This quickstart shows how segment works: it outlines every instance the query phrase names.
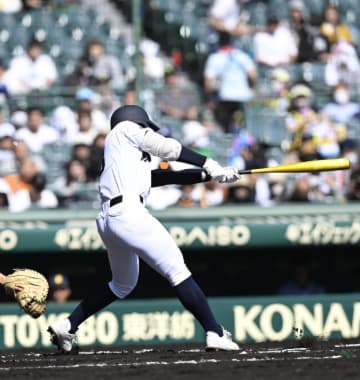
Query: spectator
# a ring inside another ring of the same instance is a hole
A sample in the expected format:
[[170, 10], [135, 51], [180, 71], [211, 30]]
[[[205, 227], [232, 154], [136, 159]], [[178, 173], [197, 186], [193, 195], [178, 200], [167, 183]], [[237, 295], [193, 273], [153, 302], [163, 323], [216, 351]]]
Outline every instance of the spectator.
[[24, 209], [33, 208], [56, 208], [58, 205], [58, 201], [55, 195], [51, 190], [46, 188], [46, 174], [39, 172], [34, 176], [30, 182], [31, 186], [28, 192], [26, 191], [22, 194], [24, 198], [22, 202]]
[[11, 112], [10, 117], [10, 122], [13, 126], [14, 124], [15, 129], [18, 130], [22, 127], [24, 127], [27, 125], [28, 119], [27, 112], [23, 109], [20, 108], [16, 108]]
[[356, 88], [360, 81], [360, 61], [355, 48], [349, 43], [345, 41], [340, 41], [333, 44], [331, 48], [329, 58], [325, 66], [325, 83], [329, 86], [335, 86], [340, 83], [346, 83], [351, 88]]
[[23, 0], [23, 9], [28, 11], [30, 10], [34, 10], [42, 8], [44, 5], [44, 0]]
[[286, 183], [287, 175], [283, 173], [269, 173], [267, 176], [267, 180], [269, 185], [270, 195], [270, 201], [273, 203], [278, 204], [283, 202], [287, 200], [287, 188]]
[[66, 303], [69, 299], [72, 293], [70, 282], [67, 276], [61, 273], [57, 273], [49, 276], [48, 280], [49, 284], [49, 299], [55, 303], [62, 304]]
[[91, 112], [91, 116], [93, 127], [98, 131], [103, 131], [108, 129], [108, 118], [105, 113], [101, 108], [102, 102], [102, 96], [91, 89], [86, 87], [83, 87], [78, 89], [75, 95], [76, 104], [76, 108], [78, 112], [85, 111]]
[[324, 53], [328, 50], [328, 46], [327, 42], [321, 34], [319, 28], [310, 24], [308, 12], [302, 0], [291, 0], [289, 3], [289, 27], [296, 41], [298, 51], [297, 62], [315, 62], [321, 60]]
[[16, 158], [14, 150], [15, 146], [14, 143], [15, 129], [13, 125], [9, 123], [2, 123], [0, 126], [0, 175], [2, 176], [16, 172]]
[[86, 168], [88, 168], [90, 164], [91, 158], [91, 146], [87, 144], [82, 143], [78, 143], [74, 145], [73, 144], [72, 157], [73, 159], [77, 159], [78, 160], [84, 164]]
[[26, 53], [12, 59], [10, 63], [9, 72], [10, 77], [14, 79], [17, 83], [16, 90], [16, 94], [26, 94], [33, 90], [45, 90], [51, 87], [55, 83], [58, 78], [56, 67], [51, 57], [43, 52], [43, 48], [42, 43], [34, 39], [33, 38], [28, 45]]
[[86, 171], [87, 169], [85, 164], [77, 159], [71, 159], [66, 165], [65, 171], [65, 175], [57, 179], [51, 187], [57, 197], [60, 207], [68, 207], [72, 203], [77, 201], [78, 199], [77, 191], [81, 188], [81, 186], [87, 182], [87, 178]]
[[255, 185], [255, 204], [258, 204], [259, 206], [266, 207], [270, 206], [273, 204], [272, 199], [271, 201], [272, 195], [269, 183], [266, 177], [258, 174], [254, 174], [256, 175], [251, 175], [254, 177]]
[[3, 177], [2, 180], [6, 182], [9, 191], [8, 192], [12, 194], [20, 190], [26, 189], [30, 189], [30, 183], [32, 179], [38, 171], [35, 161], [29, 158], [25, 158], [19, 162], [19, 166], [17, 172], [18, 173], [11, 174]]
[[352, 171], [351, 173], [349, 186], [347, 195], [347, 199], [351, 201], [360, 201], [360, 167], [357, 165]]
[[156, 42], [148, 38], [144, 38], [140, 44], [140, 50], [142, 54], [143, 66], [143, 72], [145, 77], [151, 80], [163, 79], [165, 70], [165, 60], [160, 53], [160, 45]]
[[209, 146], [210, 142], [209, 137], [210, 132], [209, 128], [200, 121], [198, 106], [192, 106], [189, 110], [185, 121], [182, 126], [183, 138], [184, 144], [191, 148], [202, 152], [206, 151]]
[[167, 67], [164, 78], [165, 85], [158, 93], [156, 97], [156, 105], [162, 114], [171, 117], [182, 120], [188, 113], [189, 109], [195, 105], [199, 107], [200, 100], [198, 95], [189, 81], [183, 73], [173, 67]]
[[37, 167], [39, 171], [44, 171], [46, 170], [46, 166], [41, 156], [35, 154], [35, 155], [30, 152], [28, 147], [26, 143], [24, 141], [20, 140], [15, 140], [14, 138], [14, 149], [15, 157], [17, 165], [21, 165], [22, 162], [28, 159], [30, 159], [35, 162], [36, 166]]
[[326, 104], [322, 110], [329, 118], [335, 122], [340, 123], [346, 124], [358, 114], [360, 113], [360, 104], [351, 101], [350, 98], [351, 94], [347, 84], [343, 83], [339, 83], [333, 90], [333, 97], [332, 101]]
[[320, 26], [320, 30], [323, 36], [328, 40], [329, 46], [340, 41], [344, 41], [350, 43], [352, 42], [352, 37], [351, 32], [348, 26], [340, 22], [340, 18], [338, 10], [336, 6], [332, 4], [328, 4], [324, 11], [323, 21]]
[[122, 104], [125, 105], [136, 105], [137, 103], [137, 97], [136, 92], [134, 88], [130, 87], [125, 92], [122, 99]]
[[7, 194], [5, 193], [0, 191], [0, 210], [3, 209], [8, 209], [9, 206]]
[[108, 85], [113, 88], [122, 89], [126, 86], [126, 80], [123, 74], [122, 68], [118, 59], [114, 56], [107, 54], [104, 45], [100, 40], [92, 39], [87, 44], [84, 55], [81, 60], [81, 61], [84, 66], [82, 70], [87, 76], [88, 84], [89, 86]]
[[84, 56], [79, 60], [79, 61], [74, 70], [74, 71], [64, 77], [63, 82], [64, 86], [74, 87], [79, 86], [84, 87], [91, 86], [93, 85], [93, 81], [91, 77], [87, 62]]
[[343, 140], [341, 144], [341, 148], [342, 156], [348, 158], [352, 169], [356, 168], [359, 164], [359, 147], [358, 143], [356, 139], [347, 138]]
[[72, 144], [75, 136], [78, 130], [78, 125], [75, 114], [70, 107], [62, 105], [54, 109], [51, 116], [51, 127], [56, 130], [59, 136], [60, 143], [65, 143]]
[[289, 113], [286, 121], [288, 130], [292, 135], [292, 140], [290, 150], [297, 150], [300, 160], [307, 160], [312, 159], [338, 157], [340, 153], [340, 148], [336, 133], [335, 126], [331, 123], [330, 119], [323, 114], [318, 114], [314, 109], [312, 103], [313, 95], [311, 89], [307, 86], [303, 84], [297, 84], [290, 89], [290, 97], [291, 101], [289, 109]]
[[242, 176], [239, 180], [229, 186], [229, 192], [228, 196], [227, 201], [231, 203], [253, 203], [257, 204], [261, 206], [267, 206], [272, 205], [270, 188], [268, 183], [264, 176], [254, 174]]
[[312, 187], [311, 180], [311, 176], [307, 174], [306, 174], [298, 176], [295, 180], [295, 182], [293, 188], [291, 192], [289, 201], [294, 202], [309, 202], [311, 199], [311, 193]]
[[47, 125], [44, 119], [44, 115], [41, 109], [36, 107], [28, 109], [27, 113], [28, 117], [28, 125], [19, 129], [16, 134], [16, 139], [24, 141], [28, 147], [31, 152], [36, 154], [40, 154], [45, 144], [55, 143], [59, 140], [59, 136], [57, 131], [53, 128]]
[[311, 272], [308, 265], [297, 263], [294, 268], [289, 268], [289, 272], [293, 274], [292, 279], [280, 287], [278, 293], [282, 295], [300, 295], [317, 294], [321, 294], [325, 293], [324, 288], [311, 279]]
[[39, 171], [36, 165], [35, 161], [29, 158], [26, 158], [19, 163], [19, 167], [17, 172], [13, 174], [6, 175], [0, 179], [0, 193], [6, 194], [9, 205], [9, 211], [21, 211], [28, 207], [28, 203], [26, 199], [24, 204], [22, 194], [25, 192], [29, 192], [32, 186], [31, 182], [35, 176]]
[[245, 53], [231, 44], [231, 38], [228, 33], [222, 32], [219, 36], [219, 48], [207, 58], [204, 71], [205, 91], [206, 95], [214, 102], [214, 115], [216, 120], [226, 133], [233, 132], [234, 113], [240, 110], [245, 103], [252, 99], [253, 95], [252, 88], [257, 77], [257, 73], [255, 65], [251, 58]]
[[228, 195], [227, 202], [232, 203], [255, 203], [255, 189], [253, 177], [250, 175], [244, 175], [237, 181], [229, 187], [229, 191]]
[[296, 61], [298, 54], [298, 50], [296, 42], [293, 36], [288, 28], [280, 24], [278, 18], [274, 15], [270, 15], [267, 20], [267, 31], [256, 33], [254, 37], [254, 49], [255, 59], [258, 64], [261, 64], [266, 66], [273, 67], [290, 64]]
[[75, 96], [75, 113], [70, 107], [62, 105], [54, 109], [51, 116], [51, 126], [58, 132], [61, 141], [70, 144], [74, 142], [74, 138], [77, 134], [79, 130], [78, 117], [81, 114], [91, 113], [91, 122], [93, 129], [97, 132], [102, 132], [108, 128], [108, 118], [101, 108], [102, 102], [102, 98], [100, 94], [96, 93], [91, 89], [86, 87], [82, 87], [77, 90]]
[[87, 169], [87, 176], [90, 181], [96, 181], [100, 174], [102, 166], [104, 154], [104, 147], [105, 143], [106, 133], [99, 133], [95, 138], [90, 148], [90, 154], [89, 165]]
[[210, 8], [209, 13], [209, 24], [217, 31], [221, 33], [226, 32], [232, 35], [241, 36], [252, 33], [256, 28], [248, 24], [241, 19], [241, 9], [240, 2], [236, 0], [214, 0]]
[[90, 146], [93, 142], [96, 136], [97, 136], [97, 132], [92, 123], [92, 116], [91, 112], [83, 110], [85, 111], [83, 111], [78, 112], [77, 122], [78, 120], [78, 130], [75, 134], [73, 138], [73, 144], [85, 144]]
[[279, 113], [282, 114], [286, 113], [289, 106], [289, 98], [290, 76], [289, 72], [283, 68], [275, 68], [270, 73], [270, 86], [268, 86], [270, 91], [268, 95], [269, 99], [267, 102], [268, 106], [275, 110]]
[[190, 208], [195, 207], [200, 205], [199, 199], [197, 200], [194, 198], [193, 193], [196, 185], [188, 184], [184, 185], [181, 185], [180, 188], [181, 193], [178, 199], [177, 204], [179, 206], [186, 208]]
[[235, 137], [232, 142], [231, 150], [228, 161], [228, 166], [234, 166], [240, 170], [244, 170], [244, 169], [255, 165], [252, 165], [255, 159], [254, 152], [251, 148], [256, 144], [256, 140], [246, 129], [242, 128]]
[[12, 76], [1, 59], [0, 60], [0, 106], [6, 103], [10, 94], [16, 92], [16, 83], [15, 78], [10, 77]]
[[205, 208], [213, 206], [217, 206], [222, 204], [225, 202], [227, 195], [227, 189], [216, 181], [212, 180], [205, 183], [197, 185], [194, 189], [192, 194], [193, 200], [201, 206], [199, 207]]
[[181, 69], [183, 64], [184, 58], [183, 54], [180, 48], [174, 47], [171, 51], [170, 57], [170, 61], [173, 66], [178, 69]]
[[340, 188], [341, 186], [339, 181], [337, 181], [336, 172], [325, 172], [318, 175], [307, 173], [300, 175], [296, 178], [290, 191], [290, 195], [289, 200], [293, 202], [313, 202], [335, 201], [333, 200], [339, 201], [343, 196], [343, 189]]
[[15, 13], [20, 11], [21, 10], [22, 10], [23, 5], [21, 0], [12, 0], [10, 1], [4, 1], [0, 2], [0, 12], [5, 13]]

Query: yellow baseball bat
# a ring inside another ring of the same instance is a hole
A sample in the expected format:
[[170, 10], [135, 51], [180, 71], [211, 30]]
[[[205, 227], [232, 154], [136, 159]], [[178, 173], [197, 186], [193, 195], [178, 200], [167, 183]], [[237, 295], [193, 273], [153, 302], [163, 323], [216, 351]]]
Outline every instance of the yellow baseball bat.
[[296, 163], [272, 167], [262, 168], [247, 170], [241, 170], [237, 173], [242, 174], [265, 173], [286, 173], [307, 172], [311, 172], [328, 171], [350, 169], [350, 164], [349, 159], [345, 158], [339, 158], [335, 159], [325, 159], [321, 160], [307, 161]]

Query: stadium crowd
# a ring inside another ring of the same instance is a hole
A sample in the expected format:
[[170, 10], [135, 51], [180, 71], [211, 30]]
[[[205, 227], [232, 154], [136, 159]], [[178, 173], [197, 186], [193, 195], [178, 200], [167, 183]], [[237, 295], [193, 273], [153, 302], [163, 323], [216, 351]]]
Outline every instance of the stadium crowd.
[[[295, 175], [246, 175], [233, 185], [224, 185], [211, 181], [205, 184], [154, 188], [148, 199], [149, 208], [160, 209], [172, 206], [191, 207], [209, 207], [230, 203], [252, 203], [267, 206], [281, 202], [346, 202], [360, 199], [359, 137], [360, 113], [359, 93], [360, 64], [358, 53], [359, 30], [340, 13], [337, 2], [325, 1], [322, 15], [312, 14], [306, 0], [289, 0], [286, 19], [270, 11], [269, 1], [212, 0], [206, 10], [209, 29], [215, 37], [201, 67], [201, 77], [197, 82], [186, 69], [186, 52], [176, 46], [167, 54], [160, 41], [154, 40], [150, 26], [141, 42], [143, 87], [140, 93], [140, 100], [153, 118], [164, 125], [160, 133], [178, 138], [188, 146], [217, 159], [222, 163], [245, 169], [324, 158], [348, 157], [352, 165], [351, 171]], [[25, 49], [11, 49], [11, 54], [0, 57], [0, 208], [23, 212], [30, 208], [96, 207], [98, 202], [96, 181], [101, 163], [105, 137], [108, 132], [108, 119], [112, 110], [121, 104], [134, 104], [138, 101], [134, 83], [136, 71], [131, 59], [133, 46], [128, 42], [123, 55], [119, 57], [105, 38], [79, 35], [80, 24], [72, 32], [71, 38], [81, 40], [81, 53], [70, 70], [60, 66], [59, 46], [51, 43], [51, 29], [42, 34], [36, 29], [31, 36], [29, 27]], [[34, 21], [34, 12], [60, 12], [54, 23], [64, 23], [62, 16], [79, 6], [78, 2], [64, 1], [21, 0], [0, 3], [0, 20], [17, 18], [25, 29], [28, 15]], [[263, 22], [251, 23], [245, 12], [252, 3], [265, 9]], [[154, 168], [181, 170], [182, 164], [153, 161]], [[58, 103], [48, 106], [48, 100], [65, 89], [69, 89]], [[321, 68], [320, 74], [306, 71], [308, 65]], [[300, 79], [293, 69], [300, 67], [304, 70]], [[0, 40], [6, 37], [5, 29], [1, 29]], [[269, 129], [270, 139], [264, 138], [265, 129]], [[266, 127], [274, 115], [276, 122]]]

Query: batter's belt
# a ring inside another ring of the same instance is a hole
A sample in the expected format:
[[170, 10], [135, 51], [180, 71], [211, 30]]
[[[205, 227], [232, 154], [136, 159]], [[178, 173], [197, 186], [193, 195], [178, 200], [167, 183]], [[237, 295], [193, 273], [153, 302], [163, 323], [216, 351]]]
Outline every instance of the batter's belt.
[[[123, 200], [123, 195], [120, 195], [115, 197], [110, 200], [110, 207], [115, 206], [117, 204], [121, 203]], [[139, 196], [139, 199], [142, 204], [143, 202], [143, 198], [140, 194]]]

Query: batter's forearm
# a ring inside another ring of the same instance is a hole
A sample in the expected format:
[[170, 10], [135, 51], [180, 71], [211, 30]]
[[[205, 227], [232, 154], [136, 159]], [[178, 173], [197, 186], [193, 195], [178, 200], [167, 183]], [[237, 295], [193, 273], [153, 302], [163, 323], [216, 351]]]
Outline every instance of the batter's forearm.
[[182, 147], [179, 157], [178, 157], [177, 161], [190, 164], [195, 165], [199, 167], [203, 167], [204, 164], [207, 158], [207, 157], [192, 150], [183, 146]]
[[6, 276], [4, 274], [0, 273], [0, 285], [1, 285], [5, 284], [6, 278]]
[[212, 178], [202, 169], [187, 169], [179, 171], [166, 170], [160, 169], [152, 170], [151, 186], [156, 187], [170, 184], [183, 185], [188, 184], [192, 184], [209, 181]]

